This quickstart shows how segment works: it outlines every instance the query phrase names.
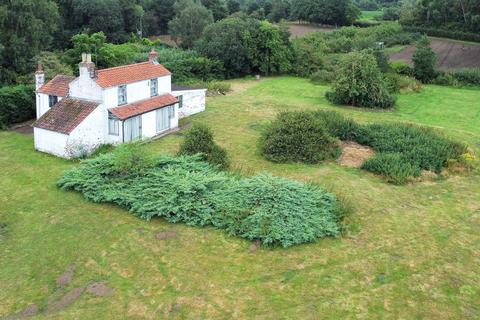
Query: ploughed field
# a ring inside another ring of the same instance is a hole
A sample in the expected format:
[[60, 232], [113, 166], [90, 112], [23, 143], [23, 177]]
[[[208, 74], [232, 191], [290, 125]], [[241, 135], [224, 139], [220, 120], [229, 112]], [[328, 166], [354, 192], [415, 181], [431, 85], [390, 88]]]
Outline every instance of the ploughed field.
[[[480, 68], [480, 44], [472, 43], [440, 38], [431, 38], [431, 46], [433, 50], [437, 55], [437, 67], [442, 70], [446, 70], [468, 68]], [[415, 45], [406, 46], [403, 50], [391, 54], [390, 59], [394, 61], [399, 61], [411, 64], [412, 62], [412, 56], [416, 49]]]
[[[0, 316], [35, 314], [38, 319], [183, 319], [248, 318], [271, 319], [287, 318], [316, 319], [320, 318], [407, 319], [474, 319], [480, 317], [480, 260], [480, 176], [478, 171], [401, 186], [386, 183], [383, 179], [360, 169], [341, 165], [333, 161], [316, 165], [296, 164], [274, 164], [263, 159], [257, 148], [257, 140], [264, 125], [281, 110], [322, 109], [335, 110], [362, 123], [400, 121], [435, 127], [455, 139], [466, 142], [478, 153], [480, 149], [480, 89], [463, 89], [425, 85], [422, 93], [399, 94], [396, 110], [389, 112], [374, 112], [330, 105], [323, 96], [329, 87], [312, 85], [308, 80], [290, 77], [277, 77], [257, 81], [236, 80], [233, 87], [240, 89], [226, 96], [208, 98], [207, 111], [185, 120], [208, 124], [214, 132], [216, 141], [228, 150], [234, 168], [247, 176], [262, 172], [320, 184], [345, 198], [353, 207], [346, 235], [288, 248], [258, 248], [250, 242], [211, 228], [190, 227], [157, 219], [147, 222], [114, 205], [90, 203], [80, 193], [60, 191], [55, 185], [64, 171], [79, 164], [33, 151], [33, 136], [14, 132], [0, 132]], [[183, 138], [181, 132], [144, 145], [152, 152], [174, 154]]]

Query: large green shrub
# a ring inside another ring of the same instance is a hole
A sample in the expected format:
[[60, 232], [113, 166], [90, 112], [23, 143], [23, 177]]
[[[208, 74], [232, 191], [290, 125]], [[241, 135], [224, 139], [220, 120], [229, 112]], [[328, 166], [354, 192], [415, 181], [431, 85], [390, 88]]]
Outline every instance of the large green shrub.
[[336, 79], [332, 87], [332, 91], [326, 92], [326, 98], [331, 102], [335, 104], [343, 104], [361, 107], [385, 109], [393, 107], [395, 100], [393, 96], [389, 93], [383, 76], [377, 65], [375, 57], [371, 54], [367, 52], [352, 52], [345, 56], [337, 73]]
[[430, 46], [430, 40], [425, 36], [418, 41], [416, 50], [413, 55], [412, 59], [413, 63], [413, 71], [415, 78], [416, 78], [424, 83], [429, 83], [435, 78], [436, 74], [435, 68], [436, 60], [436, 55]]
[[419, 177], [421, 173], [420, 167], [413, 165], [400, 153], [380, 153], [369, 159], [362, 165], [362, 169], [387, 177], [387, 181], [397, 184], [403, 184], [409, 181], [413, 177]]
[[19, 123], [25, 121], [35, 118], [35, 99], [34, 86], [28, 85], [19, 85], [15, 86], [7, 86], [0, 89], [0, 129], [5, 128], [15, 123]]
[[334, 111], [314, 111], [313, 115], [322, 121], [322, 125], [326, 128], [331, 135], [339, 139], [344, 141], [348, 141], [355, 140], [356, 136], [360, 134], [360, 127], [354, 120], [345, 117], [339, 113]]
[[314, 241], [321, 237], [338, 235], [340, 218], [342, 214], [341, 205], [334, 195], [317, 186], [305, 184], [286, 179], [263, 175], [245, 179], [219, 171], [214, 167], [202, 161], [199, 156], [163, 157], [155, 160], [154, 165], [143, 167], [140, 175], [138, 171], [120, 175], [115, 168], [117, 154], [115, 152], [84, 161], [82, 165], [67, 171], [57, 184], [63, 189], [80, 191], [89, 201], [114, 203], [126, 208], [136, 216], [149, 220], [154, 217], [162, 217], [171, 222], [180, 222], [195, 226], [212, 226], [225, 229], [231, 234], [248, 239], [257, 239], [266, 244], [286, 247], [296, 244]]
[[260, 141], [261, 153], [269, 160], [275, 162], [294, 162], [315, 163], [336, 157], [340, 154], [338, 141], [330, 135], [320, 119], [309, 112], [297, 111], [299, 112], [281, 112], [262, 134]]
[[480, 85], [480, 67], [475, 69], [465, 69], [450, 71], [442, 72], [438, 72], [436, 77], [433, 82], [435, 84], [452, 86], [471, 85], [476, 85], [474, 86]]
[[201, 154], [204, 160], [211, 164], [219, 167], [224, 170], [228, 169], [229, 165], [229, 159], [226, 150], [222, 148], [214, 142], [212, 131], [205, 125], [196, 124], [195, 126], [188, 131], [183, 142], [180, 146], [179, 155], [190, 155]]

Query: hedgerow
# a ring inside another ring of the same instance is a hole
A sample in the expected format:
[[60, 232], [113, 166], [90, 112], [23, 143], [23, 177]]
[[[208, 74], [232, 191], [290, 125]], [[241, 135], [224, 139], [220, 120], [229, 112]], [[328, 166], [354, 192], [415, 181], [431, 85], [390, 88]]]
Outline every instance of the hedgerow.
[[18, 123], [32, 119], [35, 117], [35, 96], [34, 92], [35, 90], [34, 86], [28, 85], [19, 85], [15, 86], [7, 86], [0, 89], [0, 129], [5, 128], [14, 123]]
[[337, 236], [340, 230], [339, 224], [342, 213], [342, 206], [333, 194], [327, 192], [321, 187], [263, 174], [247, 179], [225, 173], [205, 162], [198, 156], [161, 157], [153, 162], [145, 161], [145, 166], [140, 169], [119, 172], [115, 165], [118, 155], [116, 151], [93, 159], [84, 160], [83, 164], [66, 172], [57, 184], [61, 189], [80, 191], [89, 201], [114, 203], [126, 208], [135, 215], [148, 221], [154, 217], [162, 217], [171, 222], [179, 222], [194, 226], [211, 226], [227, 230], [230, 234], [249, 239], [257, 239], [266, 245], [279, 245], [286, 247], [296, 244], [314, 241], [320, 237]]

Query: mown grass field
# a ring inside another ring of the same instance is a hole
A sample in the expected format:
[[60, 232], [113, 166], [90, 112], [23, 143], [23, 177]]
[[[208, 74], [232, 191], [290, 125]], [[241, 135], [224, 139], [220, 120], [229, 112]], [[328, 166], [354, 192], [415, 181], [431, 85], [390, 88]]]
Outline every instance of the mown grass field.
[[382, 10], [377, 10], [373, 11], [361, 11], [361, 14], [359, 19], [357, 20], [367, 22], [372, 21], [376, 21], [375, 18], [378, 17], [382, 16], [383, 12]]
[[[197, 228], [167, 223], [160, 219], [145, 222], [114, 206], [86, 202], [79, 193], [58, 191], [55, 184], [63, 171], [77, 164], [33, 151], [33, 137], [9, 132], [0, 132], [0, 248], [0, 317], [9, 315], [33, 303], [41, 307], [37, 319], [205, 319], [209, 318], [306, 319], [475, 319], [480, 317], [480, 183], [479, 172], [405, 186], [390, 186], [380, 178], [360, 170], [341, 167], [335, 163], [312, 165], [268, 163], [258, 153], [256, 143], [262, 125], [281, 110], [328, 108], [336, 110], [359, 121], [405, 121], [436, 127], [452, 137], [465, 141], [479, 153], [480, 149], [480, 90], [427, 86], [422, 93], [400, 94], [397, 109], [392, 112], [371, 112], [331, 106], [323, 96], [328, 87], [312, 85], [308, 80], [283, 77], [254, 81], [234, 81], [237, 92], [227, 96], [209, 98], [207, 111], [187, 120], [209, 124], [214, 131], [217, 141], [228, 150], [235, 168], [247, 175], [263, 171], [300, 180], [321, 183], [346, 198], [355, 209], [349, 220], [349, 232], [344, 237], [283, 249], [262, 249], [249, 253], [250, 243], [210, 228]], [[104, 281], [117, 292], [111, 297], [96, 297], [86, 292], [68, 306], [55, 313], [45, 313], [49, 301], [69, 290], [94, 281]], [[153, 152], [175, 152], [182, 137], [179, 133], [145, 145]], [[74, 277], [65, 289], [56, 289], [55, 281], [69, 266], [76, 266]], [[160, 241], [155, 238], [156, 233], [167, 230], [177, 232], [178, 238]]]

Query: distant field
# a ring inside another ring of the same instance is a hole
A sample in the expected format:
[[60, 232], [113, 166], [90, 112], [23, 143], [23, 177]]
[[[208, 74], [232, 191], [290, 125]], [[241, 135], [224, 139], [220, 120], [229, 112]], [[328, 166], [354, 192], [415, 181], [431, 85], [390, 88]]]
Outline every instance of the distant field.
[[302, 37], [309, 33], [318, 31], [325, 32], [329, 32], [333, 30], [335, 28], [331, 27], [321, 26], [310, 24], [305, 24], [291, 23], [289, 29], [290, 29], [291, 37], [294, 38]]
[[[437, 67], [442, 70], [469, 68], [480, 68], [480, 44], [472, 43], [440, 38], [432, 38], [431, 46], [437, 55]], [[413, 54], [415, 51], [415, 45], [411, 45], [406, 47], [401, 51], [390, 54], [390, 59], [396, 61], [400, 61], [411, 64]]]
[[361, 11], [361, 15], [359, 19], [357, 20], [362, 21], [375, 21], [375, 17], [377, 17], [381, 16], [383, 12], [380, 10], [376, 10], [378, 11]]

